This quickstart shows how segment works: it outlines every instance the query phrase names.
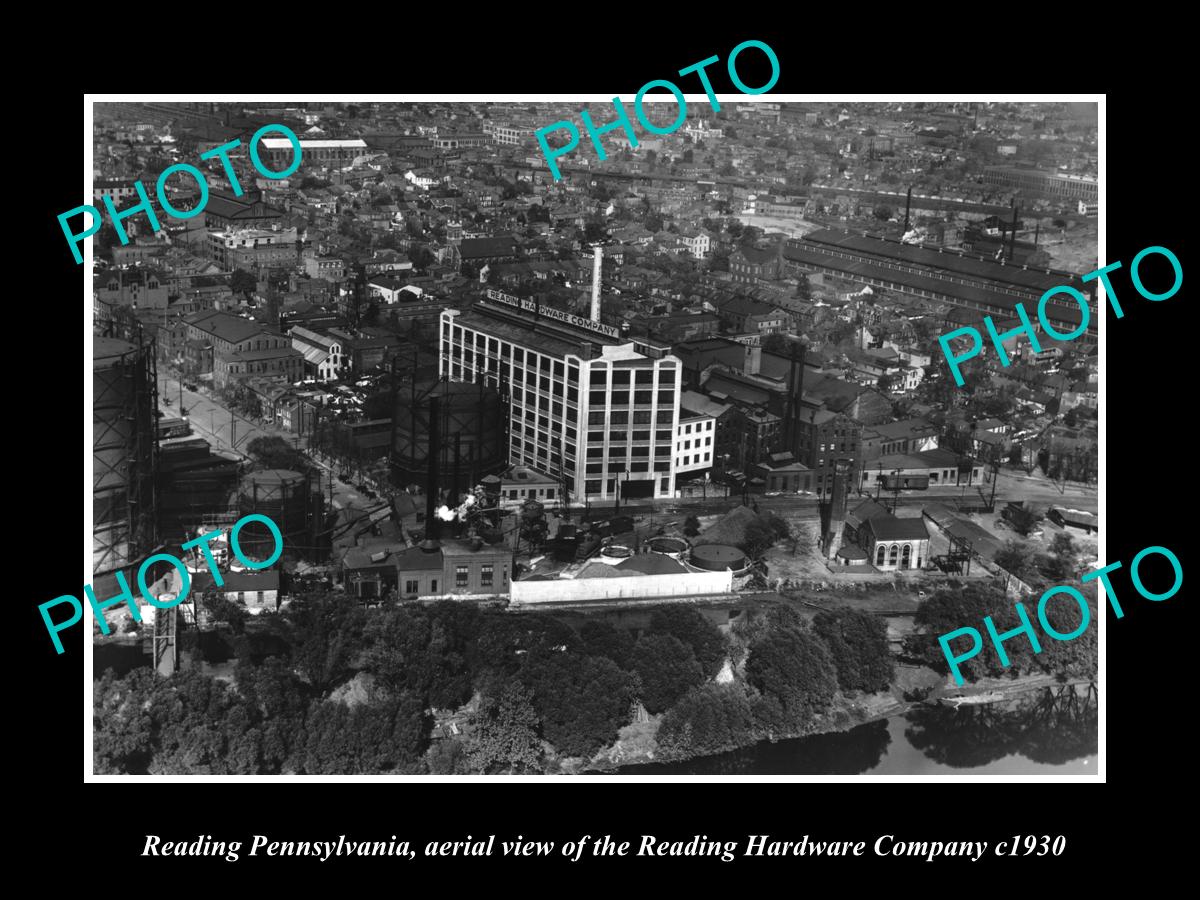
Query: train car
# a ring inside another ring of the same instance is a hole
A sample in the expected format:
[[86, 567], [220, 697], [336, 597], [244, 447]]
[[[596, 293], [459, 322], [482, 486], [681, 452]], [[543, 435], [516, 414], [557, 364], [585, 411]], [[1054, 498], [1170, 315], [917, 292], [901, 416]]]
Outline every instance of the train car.
[[158, 435], [160, 440], [183, 437], [187, 437], [193, 433], [189, 423], [186, 418], [172, 417], [163, 417], [158, 420]]

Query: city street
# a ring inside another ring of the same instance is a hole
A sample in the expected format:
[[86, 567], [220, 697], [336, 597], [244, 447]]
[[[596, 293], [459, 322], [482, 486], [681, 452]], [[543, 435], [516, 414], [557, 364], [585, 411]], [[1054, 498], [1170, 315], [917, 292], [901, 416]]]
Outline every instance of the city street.
[[[182, 387], [178, 379], [171, 375], [160, 372], [159, 400], [164, 416], [177, 417], [182, 414], [179, 406], [181, 393], [189, 424], [195, 434], [205, 439], [215, 448], [234, 453], [244, 460], [248, 458], [245, 447], [257, 437], [278, 437], [301, 450], [306, 451], [298, 436], [282, 429], [264, 425], [231, 410], [209, 395]], [[332, 503], [335, 508], [364, 508], [378, 505], [379, 501], [365, 497], [352, 485], [339, 480], [329, 462], [305, 453], [322, 471], [322, 488], [329, 497], [328, 479], [333, 479]], [[170, 406], [162, 402], [168, 397], [171, 401]]]

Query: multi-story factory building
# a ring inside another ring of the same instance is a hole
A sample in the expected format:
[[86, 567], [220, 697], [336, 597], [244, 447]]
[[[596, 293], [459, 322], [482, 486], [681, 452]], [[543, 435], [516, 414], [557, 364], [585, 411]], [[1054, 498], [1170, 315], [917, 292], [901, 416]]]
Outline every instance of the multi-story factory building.
[[440, 375], [452, 381], [484, 381], [510, 396], [509, 461], [533, 468], [559, 480], [570, 490], [572, 499], [606, 500], [616, 497], [672, 498], [675, 476], [674, 440], [679, 414], [682, 364], [664, 343], [623, 338], [616, 328], [597, 322], [599, 303], [594, 301], [591, 320], [489, 289], [471, 311], [443, 310], [440, 321]]

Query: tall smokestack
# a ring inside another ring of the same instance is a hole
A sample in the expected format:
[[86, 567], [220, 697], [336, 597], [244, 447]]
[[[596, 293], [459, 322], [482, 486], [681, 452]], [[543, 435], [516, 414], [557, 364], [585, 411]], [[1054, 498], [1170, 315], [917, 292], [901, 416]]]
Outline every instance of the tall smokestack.
[[599, 323], [601, 319], [602, 246], [597, 245], [594, 247], [593, 278], [590, 317], [593, 322]]
[[909, 229], [912, 191], [911, 184], [907, 192], [906, 206], [904, 223], [903, 234], [907, 234]]
[[1018, 208], [1013, 200], [1013, 214], [1011, 226], [1011, 230], [1008, 259], [1010, 263], [1013, 262], [1015, 255], [1015, 248], [1018, 220]]
[[851, 467], [848, 461], [839, 459], [835, 462], [829, 512], [829, 527], [827, 533], [825, 551], [827, 559], [833, 560], [842, 541], [847, 503], [847, 490]]

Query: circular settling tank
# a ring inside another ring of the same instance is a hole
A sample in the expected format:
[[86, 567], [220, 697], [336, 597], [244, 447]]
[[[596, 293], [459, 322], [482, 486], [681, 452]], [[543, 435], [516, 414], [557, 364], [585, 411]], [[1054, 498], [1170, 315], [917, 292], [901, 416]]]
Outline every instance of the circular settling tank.
[[691, 554], [691, 563], [695, 567], [711, 571], [723, 571], [728, 570], [739, 571], [747, 566], [747, 561], [744, 552], [734, 546], [715, 544], [709, 544], [693, 547]]
[[689, 549], [690, 545], [684, 539], [669, 537], [658, 537], [651, 539], [648, 543], [650, 551], [654, 553], [670, 556], [676, 559], [682, 559]]

